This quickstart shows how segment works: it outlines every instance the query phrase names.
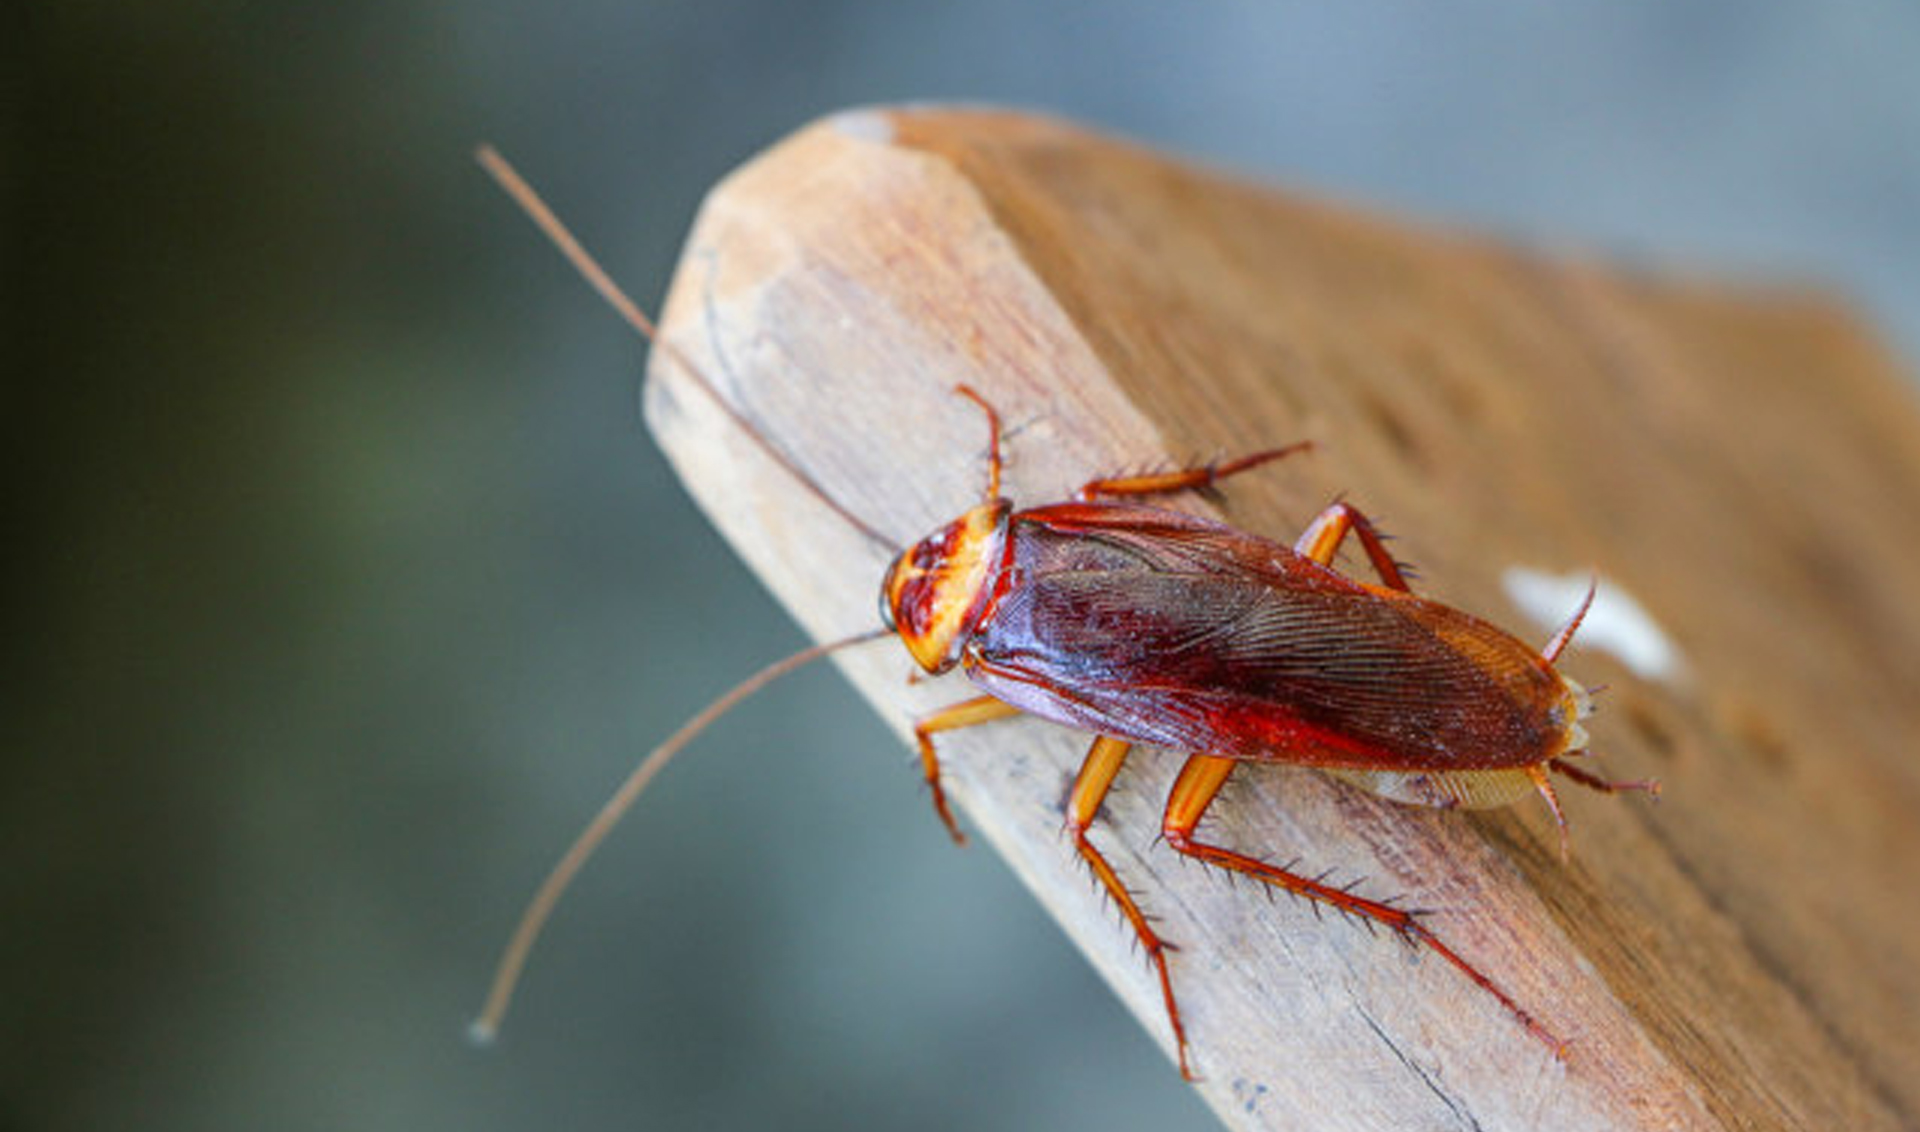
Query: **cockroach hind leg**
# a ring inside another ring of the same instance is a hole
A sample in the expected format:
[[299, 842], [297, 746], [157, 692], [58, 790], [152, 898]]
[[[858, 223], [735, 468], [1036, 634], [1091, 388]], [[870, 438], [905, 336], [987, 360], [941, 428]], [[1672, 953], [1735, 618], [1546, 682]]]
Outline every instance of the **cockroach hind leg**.
[[1570, 861], [1571, 852], [1569, 827], [1562, 807], [1548, 775], [1548, 763], [1539, 763], [1525, 768], [1526, 773], [1548, 806], [1556, 823], [1559, 838], [1560, 856], [1563, 865]]
[[1175, 779], [1163, 817], [1163, 832], [1169, 845], [1178, 852], [1230, 872], [1244, 875], [1308, 900], [1316, 915], [1325, 907], [1383, 926], [1443, 957], [1473, 983], [1493, 997], [1537, 1039], [1549, 1046], [1557, 1060], [1564, 1060], [1565, 1043], [1539, 1022], [1495, 981], [1456, 952], [1418, 919], [1417, 914], [1384, 901], [1368, 899], [1294, 872], [1292, 864], [1283, 869], [1240, 853], [1194, 839], [1193, 833], [1235, 765], [1231, 760], [1213, 756], [1191, 756]]
[[1602, 793], [1613, 794], [1628, 792], [1641, 792], [1647, 794], [1650, 800], [1657, 803], [1661, 793], [1661, 784], [1658, 779], [1610, 780], [1577, 767], [1563, 758], [1556, 757], [1548, 761], [1550, 769], [1585, 787]]

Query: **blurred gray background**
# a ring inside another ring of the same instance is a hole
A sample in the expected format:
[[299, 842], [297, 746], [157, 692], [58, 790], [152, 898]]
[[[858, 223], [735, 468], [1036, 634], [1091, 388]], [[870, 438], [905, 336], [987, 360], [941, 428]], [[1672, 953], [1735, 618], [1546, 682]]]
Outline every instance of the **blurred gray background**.
[[1920, 339], [1920, 10], [1910, 3], [1404, 3], [707, 0], [703, 3], [40, 3], [10, 19], [5, 73], [7, 630], [0, 875], [0, 1128], [1204, 1128], [1207, 1113], [990, 852], [949, 847], [899, 749], [827, 668], [801, 678], [724, 723], [669, 774], [563, 904], [500, 1046], [476, 1052], [461, 1037], [514, 915], [547, 865], [635, 758], [704, 700], [800, 640], [685, 500], [637, 421], [638, 346], [472, 167], [469, 148], [489, 138], [514, 157], [644, 303], [656, 301], [703, 188], [747, 156], [822, 112], [869, 101], [954, 98], [1043, 107], [1259, 177], [1546, 243], [1719, 273], [1821, 281], [1849, 292], [1911, 358]]

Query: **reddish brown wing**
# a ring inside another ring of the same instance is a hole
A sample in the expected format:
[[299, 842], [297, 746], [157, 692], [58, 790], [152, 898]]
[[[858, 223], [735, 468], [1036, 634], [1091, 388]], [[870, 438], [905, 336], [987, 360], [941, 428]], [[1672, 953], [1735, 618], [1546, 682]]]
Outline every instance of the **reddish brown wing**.
[[1529, 647], [1490, 625], [1433, 602], [1361, 585], [1267, 540], [1174, 512], [1110, 504], [1065, 504], [1014, 515], [1009, 573], [989, 616], [966, 650], [968, 674], [989, 693], [1022, 709], [1090, 731], [1178, 749], [1247, 759], [1358, 767], [1487, 768], [1538, 762], [1560, 738], [1559, 680]]

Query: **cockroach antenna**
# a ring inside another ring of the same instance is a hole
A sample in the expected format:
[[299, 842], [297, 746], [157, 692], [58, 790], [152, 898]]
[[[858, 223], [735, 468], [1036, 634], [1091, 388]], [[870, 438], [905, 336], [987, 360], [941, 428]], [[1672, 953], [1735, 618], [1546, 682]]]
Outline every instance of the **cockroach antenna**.
[[[497, 968], [484, 1008], [469, 1029], [469, 1039], [483, 1045], [494, 1039], [529, 954], [553, 908], [580, 868], [665, 765], [684, 747], [728, 711], [779, 677], [840, 649], [892, 636], [890, 629], [878, 629], [802, 650], [765, 668], [714, 701], [648, 755], [624, 781], [560, 859], [527, 906]], [[598, 293], [655, 348], [665, 351], [762, 450], [859, 532], [891, 551], [896, 545], [831, 497], [747, 421], [698, 367], [670, 343], [662, 340], [655, 325], [584, 249], [535, 192], [495, 150], [483, 144], [475, 154], [481, 165], [549, 238]]]
[[892, 554], [899, 552], [900, 544], [882, 534], [823, 489], [785, 453], [776, 447], [723, 395], [702, 369], [670, 342], [662, 338], [655, 324], [618, 286], [535, 191], [492, 146], [483, 144], [475, 152], [476, 160], [517, 205], [533, 221], [599, 295], [652, 346], [663, 351], [686, 372], [714, 403], [745, 433], [779, 465], [858, 532]]
[[468, 1028], [468, 1038], [476, 1044], [489, 1044], [495, 1038], [526, 961], [548, 917], [575, 875], [660, 771], [681, 750], [721, 716], [775, 680], [837, 650], [891, 636], [890, 630], [879, 629], [807, 648], [761, 670], [708, 705], [645, 758], [612, 795], [555, 866], [527, 906], [500, 961], [481, 1014]]

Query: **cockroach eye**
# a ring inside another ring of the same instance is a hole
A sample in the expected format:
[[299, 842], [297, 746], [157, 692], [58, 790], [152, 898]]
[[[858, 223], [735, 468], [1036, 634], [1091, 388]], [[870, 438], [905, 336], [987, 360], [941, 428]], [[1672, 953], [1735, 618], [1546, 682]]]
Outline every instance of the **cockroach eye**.
[[881, 622], [890, 633], [897, 629], [892, 601], [895, 577], [901, 565], [902, 559], [896, 559], [887, 572], [878, 593], [878, 605]]

